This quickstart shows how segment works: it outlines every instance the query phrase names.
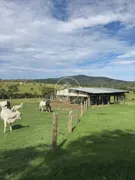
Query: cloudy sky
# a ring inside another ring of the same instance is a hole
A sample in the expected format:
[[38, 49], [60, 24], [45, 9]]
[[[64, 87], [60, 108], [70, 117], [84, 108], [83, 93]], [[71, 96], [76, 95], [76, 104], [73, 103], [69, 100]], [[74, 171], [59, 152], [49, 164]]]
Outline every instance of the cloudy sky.
[[93, 76], [102, 76], [124, 80], [135, 80], [135, 0], [53, 0], [0, 0], [0, 78], [41, 78], [58, 77], [72, 75], [83, 74]]

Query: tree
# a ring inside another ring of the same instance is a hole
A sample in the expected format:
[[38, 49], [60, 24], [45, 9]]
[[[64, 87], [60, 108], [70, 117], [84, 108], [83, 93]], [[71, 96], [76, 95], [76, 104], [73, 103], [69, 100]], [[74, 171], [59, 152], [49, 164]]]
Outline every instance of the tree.
[[12, 93], [15, 93], [19, 91], [18, 86], [16, 85], [11, 85], [8, 87], [8, 91]]
[[4, 99], [3, 98], [5, 97], [6, 91], [5, 89], [0, 89], [0, 98]]
[[51, 96], [50, 95], [48, 95], [54, 92], [54, 88], [50, 88], [48, 87], [42, 86], [40, 89], [42, 96], [47, 97], [47, 98]]

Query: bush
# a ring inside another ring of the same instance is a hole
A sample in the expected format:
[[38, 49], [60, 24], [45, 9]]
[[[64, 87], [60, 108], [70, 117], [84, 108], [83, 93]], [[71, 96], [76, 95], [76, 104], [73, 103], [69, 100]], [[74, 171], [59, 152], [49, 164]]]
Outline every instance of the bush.
[[39, 95], [35, 92], [34, 94], [25, 92], [25, 93], [22, 94], [18, 93], [13, 93], [8, 90], [7, 92], [5, 89], [0, 89], [0, 99], [10, 99], [10, 97], [13, 98], [37, 98]]

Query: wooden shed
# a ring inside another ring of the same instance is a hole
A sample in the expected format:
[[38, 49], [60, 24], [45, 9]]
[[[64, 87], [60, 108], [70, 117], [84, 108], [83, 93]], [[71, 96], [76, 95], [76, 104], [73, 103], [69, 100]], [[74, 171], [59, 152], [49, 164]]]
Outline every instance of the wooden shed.
[[58, 95], [63, 96], [68, 96], [70, 100], [71, 99], [78, 97], [79, 101], [80, 101], [81, 98], [81, 101], [88, 99], [91, 105], [108, 104], [112, 103], [111, 102], [115, 103], [119, 103], [120, 101], [124, 101], [125, 103], [126, 98], [125, 93], [129, 93], [129, 91], [127, 90], [116, 89], [108, 88], [99, 88], [83, 87], [78, 87], [76, 88], [71, 88], [63, 90], [58, 92]]

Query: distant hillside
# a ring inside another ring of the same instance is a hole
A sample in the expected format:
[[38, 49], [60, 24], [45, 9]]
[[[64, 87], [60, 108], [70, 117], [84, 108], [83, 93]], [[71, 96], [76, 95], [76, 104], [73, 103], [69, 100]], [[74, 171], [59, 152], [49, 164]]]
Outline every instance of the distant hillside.
[[[81, 86], [88, 86], [107, 87], [117, 88], [126, 89], [135, 89], [135, 82], [127, 81], [118, 80], [105, 77], [94, 77], [83, 75], [78, 75], [74, 76], [69, 76], [77, 80]], [[58, 78], [52, 78], [44, 79], [34, 80], [37, 82], [41, 82], [53, 84], [57, 83], [62, 77]]]
[[[34, 79], [27, 79], [19, 80], [21, 79], [11, 80], [0, 80], [0, 99], [21, 98], [40, 98], [38, 97], [50, 98], [51, 96], [54, 92], [55, 85], [62, 77], [60, 78], [38, 79], [32, 80]], [[129, 90], [132, 91], [128, 96], [128, 99], [133, 100], [131, 99], [135, 99], [134, 95], [135, 93], [135, 82], [124, 81], [118, 80], [113, 79], [104, 77], [94, 77], [82, 75], [79, 75], [75, 76], [69, 76], [77, 80], [81, 86], [90, 87], [105, 87]], [[73, 86], [73, 84], [70, 78], [69, 82], [64, 81], [63, 84], [69, 83], [69, 85]]]
[[[77, 80], [81, 86], [92, 87], [104, 87], [117, 88], [122, 89], [135, 90], [135, 81], [125, 81], [114, 79], [109, 78], [105, 77], [95, 77], [83, 75], [78, 75], [74, 76], [68, 76], [71, 77]], [[39, 85], [39, 83], [48, 84], [49, 84], [53, 86], [62, 78], [64, 78], [65, 77], [60, 77], [60, 78], [56, 78], [40, 79], [25, 79], [21, 81], [24, 81], [28, 83], [38, 83], [38, 84], [37, 88]], [[19, 83], [21, 80], [15, 79], [17, 80], [3, 80], [9, 84], [10, 83], [15, 83], [13, 82]], [[2, 84], [2, 81], [1, 82]]]

